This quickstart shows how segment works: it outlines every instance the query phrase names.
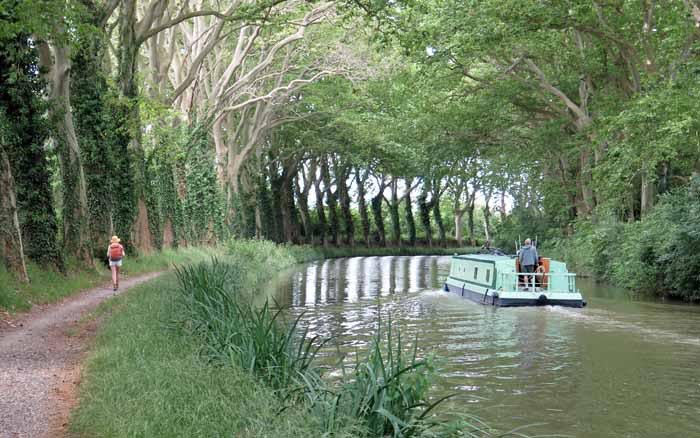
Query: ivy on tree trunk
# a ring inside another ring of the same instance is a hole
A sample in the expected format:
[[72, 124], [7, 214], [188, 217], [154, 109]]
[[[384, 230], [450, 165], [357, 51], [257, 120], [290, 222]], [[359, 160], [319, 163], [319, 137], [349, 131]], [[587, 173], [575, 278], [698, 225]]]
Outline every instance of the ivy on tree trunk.
[[[355, 175], [358, 188], [358, 207], [361, 223], [364, 243], [368, 248], [370, 245], [370, 222], [365, 197], [365, 190], [366, 172], [359, 168], [358, 168]], [[365, 177], [361, 176], [363, 172], [365, 172]]]
[[[113, 143], [116, 139], [116, 125], [109, 101], [111, 95], [114, 100], [114, 92], [109, 87], [101, 69], [102, 43], [99, 35], [88, 34], [81, 37], [72, 55], [73, 72], [71, 78], [71, 104], [75, 121], [76, 133], [81, 143], [81, 154], [85, 176], [88, 211], [88, 233], [93, 257], [104, 257], [105, 248], [110, 236], [115, 233], [114, 226], [114, 206], [112, 180], [117, 179], [123, 184], [131, 185], [130, 176], [118, 173], [112, 148]], [[128, 245], [128, 234], [122, 234], [122, 242]]]
[[46, 85], [39, 75], [38, 54], [28, 35], [18, 35], [0, 40], [0, 111], [4, 112], [5, 125], [4, 146], [16, 187], [16, 198], [24, 251], [26, 256], [40, 264], [54, 266], [63, 272], [64, 264], [57, 238], [58, 225], [53, 203], [50, 181], [51, 175], [44, 145], [47, 139], [49, 130], [43, 115], [46, 111], [44, 92]]
[[415, 246], [417, 238], [416, 237], [416, 229], [415, 222], [413, 214], [413, 208], [411, 196], [410, 197], [410, 190], [405, 196], [405, 203], [404, 208], [407, 228], [408, 230], [408, 241], [411, 246]]

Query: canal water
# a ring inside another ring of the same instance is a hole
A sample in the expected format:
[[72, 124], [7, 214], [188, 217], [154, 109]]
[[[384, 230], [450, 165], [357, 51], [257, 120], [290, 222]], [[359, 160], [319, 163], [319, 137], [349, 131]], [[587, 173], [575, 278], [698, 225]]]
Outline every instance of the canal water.
[[[415, 256], [410, 257], [358, 257], [320, 261], [305, 265], [283, 275], [275, 282], [274, 293], [278, 302], [291, 307], [293, 313], [304, 312], [312, 335], [335, 336], [342, 351], [351, 352], [365, 347], [376, 329], [379, 317], [391, 317], [401, 328], [404, 340], [418, 336], [420, 355], [433, 353], [438, 359], [439, 378], [434, 389], [434, 394], [458, 393], [444, 409], [475, 415], [502, 430], [531, 425], [523, 431], [531, 435], [553, 433], [582, 437], [700, 437], [700, 306], [633, 300], [623, 291], [582, 280], [578, 284], [589, 305], [583, 309], [550, 307], [500, 308], [480, 305], [440, 291], [449, 270], [450, 257]], [[326, 353], [328, 360], [334, 354], [330, 348]]]

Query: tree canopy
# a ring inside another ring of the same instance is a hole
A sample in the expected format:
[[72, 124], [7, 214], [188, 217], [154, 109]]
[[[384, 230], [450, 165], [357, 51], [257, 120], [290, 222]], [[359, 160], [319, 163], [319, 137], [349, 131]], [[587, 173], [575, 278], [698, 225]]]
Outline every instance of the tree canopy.
[[695, 0], [581, 0], [549, 1], [529, 0], [267, 1], [84, 0], [0, 1], [0, 204], [0, 255], [10, 269], [26, 279], [25, 258], [62, 269], [65, 256], [92, 263], [110, 234], [119, 234], [131, 251], [146, 252], [166, 246], [212, 244], [232, 236], [254, 236], [297, 243], [363, 245], [463, 244], [493, 239], [510, 244], [514, 233], [536, 222], [544, 236], [570, 236], [582, 223], [643, 222], [668, 193], [688, 189], [700, 169], [699, 104], [700, 4]]

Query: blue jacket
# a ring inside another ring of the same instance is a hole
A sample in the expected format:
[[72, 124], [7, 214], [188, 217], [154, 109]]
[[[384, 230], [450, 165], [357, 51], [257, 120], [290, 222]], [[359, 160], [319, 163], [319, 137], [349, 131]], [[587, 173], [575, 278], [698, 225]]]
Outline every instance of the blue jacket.
[[535, 247], [530, 245], [525, 245], [520, 249], [519, 256], [520, 264], [523, 266], [533, 265], [531, 266], [537, 265], [538, 259], [538, 255], [537, 251]]

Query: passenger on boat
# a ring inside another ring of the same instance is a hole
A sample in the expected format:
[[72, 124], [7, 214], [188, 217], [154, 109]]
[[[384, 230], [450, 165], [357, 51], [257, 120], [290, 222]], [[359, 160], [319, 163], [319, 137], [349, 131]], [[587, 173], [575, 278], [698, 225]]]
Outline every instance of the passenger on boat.
[[[527, 273], [534, 273], [537, 266], [538, 259], [539, 259], [537, 251], [535, 247], [531, 245], [531, 241], [529, 238], [524, 241], [524, 245], [520, 250], [518, 256], [522, 272]], [[533, 276], [529, 275], [525, 276], [526, 280], [526, 285], [532, 285]], [[526, 286], [525, 290], [529, 289]]]

